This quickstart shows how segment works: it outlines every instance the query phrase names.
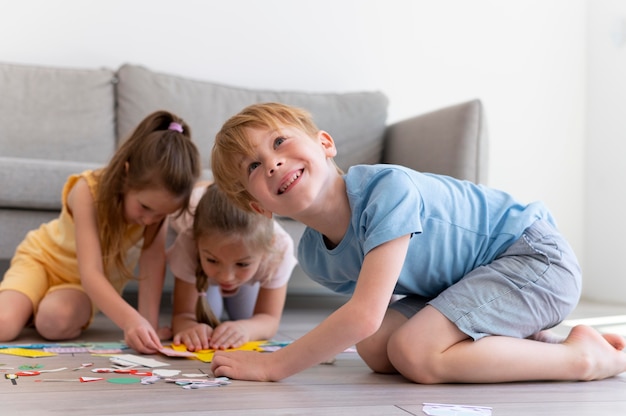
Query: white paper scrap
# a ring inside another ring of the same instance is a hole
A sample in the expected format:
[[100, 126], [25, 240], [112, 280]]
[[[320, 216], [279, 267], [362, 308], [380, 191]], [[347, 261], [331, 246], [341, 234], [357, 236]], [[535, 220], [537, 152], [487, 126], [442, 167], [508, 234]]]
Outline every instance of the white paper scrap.
[[492, 416], [492, 408], [490, 407], [452, 404], [430, 403], [423, 403], [423, 411], [426, 415], [433, 416]]
[[115, 355], [110, 358], [111, 361], [127, 366], [141, 366], [151, 368], [153, 368], [165, 366], [169, 366], [170, 364], [152, 359], [144, 357], [137, 356], [132, 354], [123, 354], [121, 355]]

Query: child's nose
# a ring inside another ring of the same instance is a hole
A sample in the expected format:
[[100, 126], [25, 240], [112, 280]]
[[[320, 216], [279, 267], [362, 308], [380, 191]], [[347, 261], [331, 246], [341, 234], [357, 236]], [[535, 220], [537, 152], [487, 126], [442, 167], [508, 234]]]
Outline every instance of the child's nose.
[[221, 283], [227, 283], [233, 280], [234, 276], [234, 274], [229, 270], [221, 269], [223, 270], [219, 270], [216, 277]]
[[277, 168], [281, 166], [282, 166], [282, 162], [277, 162], [273, 164], [272, 164], [270, 169], [268, 173], [270, 175], [274, 174]]

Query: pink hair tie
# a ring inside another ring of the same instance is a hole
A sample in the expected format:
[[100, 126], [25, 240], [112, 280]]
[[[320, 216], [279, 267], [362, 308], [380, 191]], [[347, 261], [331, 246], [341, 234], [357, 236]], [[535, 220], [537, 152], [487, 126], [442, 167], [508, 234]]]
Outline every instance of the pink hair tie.
[[206, 297], [207, 295], [207, 293], [205, 292], [199, 292], [198, 295], [200, 297]]
[[168, 130], [172, 130], [177, 131], [181, 133], [183, 133], [183, 126], [179, 123], [175, 122], [171, 122], [168, 128]]

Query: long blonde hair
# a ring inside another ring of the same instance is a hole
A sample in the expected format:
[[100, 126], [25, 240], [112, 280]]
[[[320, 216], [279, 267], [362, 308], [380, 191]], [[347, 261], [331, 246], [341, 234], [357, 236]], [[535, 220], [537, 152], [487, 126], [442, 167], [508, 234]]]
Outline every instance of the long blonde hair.
[[[230, 201], [223, 192], [219, 190], [216, 184], [211, 184], [207, 188], [205, 193], [198, 203], [195, 213], [193, 227], [193, 237], [196, 242], [201, 238], [217, 235], [234, 235], [240, 238], [247, 246], [268, 254], [277, 254], [274, 245], [274, 221], [260, 214], [241, 210]], [[201, 268], [199, 258], [196, 273], [196, 287], [200, 295], [196, 304], [196, 313], [197, 321], [209, 325], [214, 328], [219, 324], [219, 319], [213, 314], [204, 294], [208, 288], [208, 277]], [[271, 277], [281, 260], [279, 255], [263, 257], [266, 261], [261, 265], [261, 273], [267, 278]]]
[[[126, 254], [124, 242], [124, 236], [127, 225], [125, 221], [123, 201], [126, 193], [131, 190], [162, 188], [183, 201], [183, 209], [187, 208], [188, 200], [194, 184], [200, 175], [201, 165], [198, 149], [192, 141], [190, 128], [181, 118], [167, 111], [156, 111], [141, 121], [129, 138], [119, 147], [106, 167], [96, 173], [96, 179], [99, 184], [96, 199], [96, 206], [104, 270], [114, 267], [118, 269], [128, 278], [132, 277], [132, 272], [126, 266]], [[144, 247], [148, 247], [153, 242], [156, 232], [144, 240]]]

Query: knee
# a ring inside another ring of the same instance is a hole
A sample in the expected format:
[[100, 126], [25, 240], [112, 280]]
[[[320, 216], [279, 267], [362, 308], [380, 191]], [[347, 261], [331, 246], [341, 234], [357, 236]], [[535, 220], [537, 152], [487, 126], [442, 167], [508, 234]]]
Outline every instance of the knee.
[[393, 367], [406, 378], [416, 383], [423, 384], [433, 384], [440, 383], [441, 380], [436, 369], [436, 357], [426, 351], [420, 349], [419, 345], [415, 344], [414, 339], [410, 342], [407, 337], [403, 337], [401, 332], [390, 337], [387, 348], [387, 354], [390, 362]]
[[377, 339], [377, 338], [373, 336], [364, 340], [357, 344], [356, 348], [359, 355], [372, 371], [379, 373], [387, 374], [396, 372], [389, 360], [387, 356], [387, 351], [386, 340]]
[[30, 299], [21, 293], [9, 290], [0, 293], [0, 341], [4, 342], [13, 340], [19, 336], [23, 328], [25, 327], [32, 315], [33, 308]]
[[17, 318], [7, 313], [2, 313], [0, 316], [0, 342], [6, 342], [11, 341], [18, 337], [24, 325], [22, 322], [18, 322]]
[[69, 305], [65, 305], [57, 308], [53, 313], [45, 310], [40, 310], [35, 317], [35, 326], [39, 334], [46, 339], [51, 340], [62, 340], [76, 338], [81, 334], [82, 328], [86, 323], [86, 319], [77, 319], [78, 315], [77, 311]]

